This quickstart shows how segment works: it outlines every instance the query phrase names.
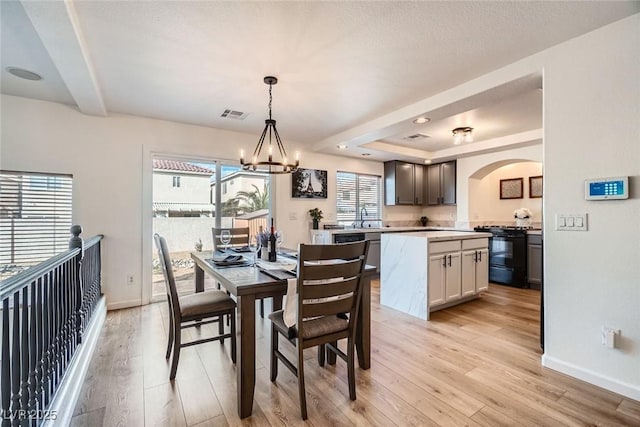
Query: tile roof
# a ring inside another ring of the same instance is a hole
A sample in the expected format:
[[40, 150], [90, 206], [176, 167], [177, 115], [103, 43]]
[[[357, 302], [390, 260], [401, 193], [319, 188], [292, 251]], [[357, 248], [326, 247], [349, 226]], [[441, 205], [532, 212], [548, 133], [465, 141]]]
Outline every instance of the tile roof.
[[213, 174], [215, 172], [212, 170], [192, 163], [174, 160], [160, 159], [153, 159], [153, 166], [154, 170], [166, 170], [186, 172], [192, 172]]

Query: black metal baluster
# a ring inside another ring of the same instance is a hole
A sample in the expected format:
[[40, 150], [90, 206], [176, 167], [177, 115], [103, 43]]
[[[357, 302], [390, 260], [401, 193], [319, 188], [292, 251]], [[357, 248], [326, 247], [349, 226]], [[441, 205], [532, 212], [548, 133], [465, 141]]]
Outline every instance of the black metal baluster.
[[40, 337], [41, 319], [40, 313], [41, 307], [40, 303], [41, 295], [41, 286], [42, 276], [32, 283], [31, 298], [31, 305], [30, 309], [31, 314], [30, 341], [30, 379], [29, 377], [30, 390], [29, 411], [37, 411], [39, 408], [39, 390], [38, 367], [40, 355], [39, 349], [40, 347], [38, 342]]
[[29, 367], [30, 359], [29, 336], [30, 321], [29, 316], [29, 287], [24, 287], [22, 290], [22, 305], [20, 308], [22, 321], [19, 331], [21, 338], [21, 370], [20, 374], [21, 378], [21, 408], [25, 411], [29, 409]]
[[10, 342], [10, 330], [9, 326], [10, 322], [9, 307], [9, 298], [4, 298], [2, 302], [2, 354], [0, 382], [1, 391], [2, 421], [2, 427], [10, 426], [9, 416], [11, 391]]
[[16, 291], [13, 295], [13, 318], [12, 329], [11, 360], [11, 376], [12, 380], [11, 395], [11, 412], [13, 416], [12, 425], [18, 425], [17, 415], [20, 413], [21, 407], [20, 379], [21, 369], [20, 340], [20, 336], [19, 332], [20, 328], [20, 291]]
[[43, 301], [45, 306], [43, 312], [43, 333], [44, 337], [43, 366], [43, 378], [42, 383], [44, 408], [49, 404], [51, 395], [50, 392], [52, 385], [52, 369], [51, 365], [52, 355], [52, 292], [53, 272], [51, 271], [45, 275], [44, 293], [44, 297]]

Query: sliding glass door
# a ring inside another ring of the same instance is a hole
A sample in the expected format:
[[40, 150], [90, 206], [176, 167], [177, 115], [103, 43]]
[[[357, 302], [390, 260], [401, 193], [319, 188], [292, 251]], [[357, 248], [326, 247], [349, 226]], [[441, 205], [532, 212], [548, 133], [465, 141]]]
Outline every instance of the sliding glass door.
[[[194, 251], [211, 251], [213, 247], [212, 227], [249, 227], [252, 234], [257, 232], [260, 226], [266, 226], [269, 215], [269, 179], [266, 173], [243, 171], [240, 166], [213, 162], [194, 161], [159, 157], [153, 157], [153, 233], [157, 233], [165, 237], [169, 246], [171, 262], [179, 292], [186, 293], [194, 292], [194, 273], [190, 253]], [[163, 298], [166, 292], [161, 268], [155, 247], [153, 247], [152, 301]], [[205, 287], [212, 287], [216, 284], [205, 281]]]

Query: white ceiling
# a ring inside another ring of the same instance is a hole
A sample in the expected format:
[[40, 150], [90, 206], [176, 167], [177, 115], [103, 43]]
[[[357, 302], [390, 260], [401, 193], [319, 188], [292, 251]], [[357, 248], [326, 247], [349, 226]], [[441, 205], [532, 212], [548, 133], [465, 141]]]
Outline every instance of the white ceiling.
[[[267, 114], [267, 86], [262, 82], [265, 75], [276, 75], [280, 81], [273, 89], [273, 114], [282, 139], [311, 150], [336, 153], [335, 137], [394, 111], [554, 45], [640, 11], [639, 1], [485, 2], [207, 2], [52, 0], [48, 1], [1, 1], [1, 93], [73, 105], [86, 114], [124, 113], [256, 134], [256, 141]], [[426, 114], [433, 120], [424, 126], [400, 123], [382, 132], [389, 136], [378, 140], [359, 134], [341, 154], [358, 156], [366, 150], [376, 159], [407, 158], [416, 160], [425, 153], [434, 156], [451, 145], [451, 128], [472, 125], [476, 142], [541, 128], [541, 78], [538, 74]], [[8, 66], [26, 68], [45, 77], [39, 83], [20, 79], [5, 71]], [[249, 113], [244, 121], [220, 118], [225, 108]], [[403, 138], [420, 131], [431, 137], [414, 143]]]

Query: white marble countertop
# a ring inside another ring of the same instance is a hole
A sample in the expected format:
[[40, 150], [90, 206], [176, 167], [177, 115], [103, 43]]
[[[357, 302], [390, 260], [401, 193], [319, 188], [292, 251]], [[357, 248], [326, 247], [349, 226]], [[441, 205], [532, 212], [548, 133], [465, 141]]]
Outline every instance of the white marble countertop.
[[413, 238], [424, 238], [431, 242], [436, 241], [459, 240], [479, 238], [485, 238], [492, 237], [492, 234], [487, 232], [452, 231], [432, 231], [428, 232], [411, 232], [403, 233], [392, 237], [400, 237], [404, 238], [408, 237]]
[[419, 231], [423, 232], [446, 231], [473, 232], [473, 229], [468, 229], [448, 227], [433, 227], [429, 226], [425, 227], [419, 226], [390, 226], [392, 227], [370, 228], [337, 229], [332, 229], [322, 230], [330, 233], [331, 234], [343, 234], [366, 233], [385, 233], [404, 232]]

